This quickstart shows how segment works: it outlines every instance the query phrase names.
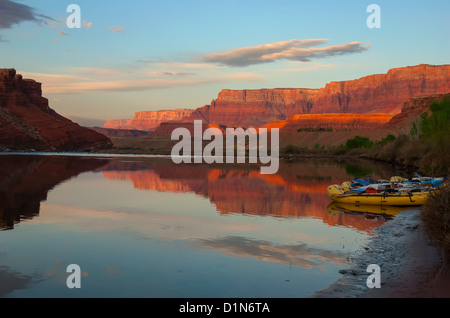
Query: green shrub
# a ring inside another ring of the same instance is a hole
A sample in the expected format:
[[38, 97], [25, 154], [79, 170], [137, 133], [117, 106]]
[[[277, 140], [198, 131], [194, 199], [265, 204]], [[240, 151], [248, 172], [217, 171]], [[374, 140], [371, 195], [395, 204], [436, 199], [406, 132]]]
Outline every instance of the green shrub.
[[291, 145], [287, 145], [283, 150], [282, 152], [288, 154], [297, 154], [301, 152], [301, 149], [295, 146]]
[[386, 137], [384, 138], [379, 142], [382, 144], [384, 144], [395, 141], [396, 139], [396, 137], [394, 135], [390, 134]]
[[449, 181], [440, 186], [440, 191], [434, 192], [427, 201], [427, 202], [423, 207], [421, 215], [424, 222], [424, 227], [434, 244], [442, 250], [446, 265], [450, 265], [450, 186]]
[[440, 150], [444, 151], [448, 151], [450, 144], [450, 139], [448, 138], [450, 134], [450, 99], [446, 98], [439, 102], [434, 102], [430, 105], [431, 115], [424, 115], [422, 118], [421, 128], [422, 138], [427, 139], [434, 143], [436, 147]]
[[373, 147], [375, 143], [368, 138], [364, 137], [357, 136], [352, 139], [347, 140], [346, 145], [345, 144], [346, 149], [366, 148], [369, 149]]

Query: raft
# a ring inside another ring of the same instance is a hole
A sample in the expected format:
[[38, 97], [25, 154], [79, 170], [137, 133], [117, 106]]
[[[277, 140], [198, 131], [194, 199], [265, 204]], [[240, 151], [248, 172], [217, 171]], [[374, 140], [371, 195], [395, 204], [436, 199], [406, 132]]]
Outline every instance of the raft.
[[430, 194], [430, 191], [416, 192], [392, 192], [370, 193], [346, 191], [340, 186], [335, 184], [329, 186], [327, 190], [327, 194], [334, 202], [369, 205], [404, 206], [419, 206], [425, 204]]

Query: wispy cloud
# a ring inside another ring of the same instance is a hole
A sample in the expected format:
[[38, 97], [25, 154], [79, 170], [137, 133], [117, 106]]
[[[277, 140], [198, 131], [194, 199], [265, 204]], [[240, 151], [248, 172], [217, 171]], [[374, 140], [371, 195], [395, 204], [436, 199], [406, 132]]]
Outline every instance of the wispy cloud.
[[289, 68], [274, 68], [266, 69], [265, 71], [286, 72], [308, 72], [320, 70], [336, 68], [338, 66], [336, 65], [328, 64], [324, 64], [313, 62], [301, 62], [301, 63], [305, 65], [299, 65], [299, 67], [297, 67], [294, 63], [299, 64], [301, 64], [300, 63], [295, 61], [293, 62], [294, 66]]
[[287, 60], [307, 62], [313, 59], [324, 58], [333, 56], [351, 54], [365, 51], [370, 47], [362, 45], [360, 42], [351, 42], [345, 44], [321, 47], [316, 46], [324, 44], [329, 40], [325, 39], [307, 39], [303, 40], [293, 39], [294, 40], [276, 42], [272, 43], [233, 49], [225, 52], [208, 54], [198, 57], [197, 60], [201, 62], [210, 63], [228, 66], [243, 67], [256, 64], [268, 63], [280, 60]]
[[115, 33], [121, 32], [125, 29], [122, 27], [110, 26], [112, 27], [109, 27], [110, 30]]
[[189, 76], [196, 75], [196, 73], [184, 72], [179, 72], [161, 71], [157, 71], [155, 72], [148, 72], [147, 74], [150, 76], [157, 76], [155, 77], [168, 76], [172, 77], [181, 76]]
[[234, 81], [259, 81], [264, 80], [262, 76], [250, 73], [208, 74], [204, 74], [201, 76], [190, 76], [177, 74], [161, 76], [150, 76], [153, 74], [146, 72], [131, 72], [118, 70], [114, 70], [90, 68], [82, 68], [70, 71], [72, 75], [64, 74], [54, 74], [36, 73], [20, 72], [24, 77], [34, 79], [42, 83], [43, 94], [72, 94], [96, 91], [108, 92], [127, 91], [134, 91], [160, 89], [174, 87], [204, 85]]

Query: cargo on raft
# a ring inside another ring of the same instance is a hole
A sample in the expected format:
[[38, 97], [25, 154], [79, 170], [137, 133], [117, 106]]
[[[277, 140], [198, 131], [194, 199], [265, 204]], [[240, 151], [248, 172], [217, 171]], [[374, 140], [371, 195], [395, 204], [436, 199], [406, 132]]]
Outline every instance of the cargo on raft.
[[432, 178], [428, 177], [412, 178], [411, 180], [396, 176], [388, 180], [380, 180], [376, 181], [370, 180], [355, 179], [351, 182], [347, 181], [340, 186], [335, 184], [328, 187], [327, 192], [328, 196], [335, 202], [344, 203], [369, 205], [404, 206], [419, 206], [424, 205], [432, 192], [438, 191], [441, 184], [446, 181], [446, 177], [442, 178]]

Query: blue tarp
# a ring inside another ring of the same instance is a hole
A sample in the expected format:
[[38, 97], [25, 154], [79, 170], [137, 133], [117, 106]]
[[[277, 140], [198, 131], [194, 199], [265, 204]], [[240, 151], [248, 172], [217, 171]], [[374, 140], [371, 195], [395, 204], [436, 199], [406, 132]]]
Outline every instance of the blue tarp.
[[357, 178], [352, 181], [352, 186], [354, 186], [358, 184], [363, 185], [370, 185], [371, 183], [361, 179]]

